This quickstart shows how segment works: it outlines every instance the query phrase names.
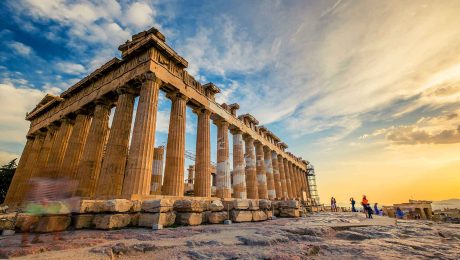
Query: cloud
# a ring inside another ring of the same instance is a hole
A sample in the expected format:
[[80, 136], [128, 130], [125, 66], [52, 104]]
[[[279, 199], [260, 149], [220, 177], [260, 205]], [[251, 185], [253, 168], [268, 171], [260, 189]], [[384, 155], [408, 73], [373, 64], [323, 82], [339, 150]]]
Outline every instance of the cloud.
[[29, 55], [33, 54], [33, 51], [31, 47], [24, 44], [20, 42], [14, 41], [11, 42], [7, 44], [15, 53], [16, 53], [22, 56], [28, 57]]
[[60, 71], [67, 74], [77, 75], [86, 72], [86, 70], [84, 66], [80, 64], [69, 62], [64, 61], [56, 63], [56, 68]]
[[132, 25], [136, 28], [141, 29], [145, 29], [152, 26], [155, 15], [154, 11], [148, 4], [140, 2], [135, 2], [129, 6], [127, 11], [125, 15], [125, 23]]

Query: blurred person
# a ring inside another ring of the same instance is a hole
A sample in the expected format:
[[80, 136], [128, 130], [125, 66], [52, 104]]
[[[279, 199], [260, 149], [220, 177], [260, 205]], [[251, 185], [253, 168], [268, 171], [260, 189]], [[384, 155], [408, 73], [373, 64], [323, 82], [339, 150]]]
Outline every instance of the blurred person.
[[374, 203], [374, 212], [376, 215], [380, 215], [380, 210], [378, 208], [378, 203]]
[[349, 199], [351, 200], [350, 201], [352, 206], [352, 212], [357, 212], [356, 208], [355, 207], [356, 202], [353, 197]]
[[405, 214], [404, 213], [398, 206], [396, 212], [396, 217], [400, 219], [403, 219]]

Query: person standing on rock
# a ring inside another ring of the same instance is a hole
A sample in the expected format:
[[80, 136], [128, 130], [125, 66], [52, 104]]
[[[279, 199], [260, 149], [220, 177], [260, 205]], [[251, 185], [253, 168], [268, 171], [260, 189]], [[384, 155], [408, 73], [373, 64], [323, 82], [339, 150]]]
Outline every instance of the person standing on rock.
[[398, 206], [396, 212], [396, 217], [400, 219], [403, 219], [404, 217], [404, 213]]
[[378, 203], [375, 203], [374, 206], [374, 211], [376, 215], [380, 215], [380, 210], [378, 208]]
[[361, 203], [363, 207], [363, 210], [366, 215], [367, 218], [371, 218], [371, 215], [369, 215], [369, 208], [372, 212], [371, 206], [370, 208], [369, 202], [366, 197], [366, 195], [363, 195], [363, 198]]
[[331, 197], [331, 212], [336, 212], [337, 210], [336, 205], [336, 201], [334, 197]]
[[352, 206], [352, 212], [357, 212], [356, 208], [355, 207], [356, 202], [353, 197], [349, 199], [351, 200], [350, 201]]

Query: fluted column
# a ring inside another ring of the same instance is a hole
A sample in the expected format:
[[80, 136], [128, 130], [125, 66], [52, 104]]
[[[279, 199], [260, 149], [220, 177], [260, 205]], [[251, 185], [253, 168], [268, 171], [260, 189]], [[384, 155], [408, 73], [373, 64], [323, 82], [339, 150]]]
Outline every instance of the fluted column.
[[303, 176], [302, 171], [299, 167], [296, 167], [297, 169], [298, 176], [300, 184], [301, 196], [302, 199], [303, 197], [303, 192], [306, 191], [306, 187]]
[[285, 173], [283, 157], [280, 155], [278, 155], [278, 159], [277, 157], [279, 168], [281, 185], [282, 197], [283, 199], [287, 199], [288, 197], [288, 193], [286, 183], [286, 177]]
[[168, 95], [172, 101], [167, 145], [166, 156], [165, 178], [162, 190], [162, 195], [183, 196], [184, 194], [184, 173], [185, 151], [186, 116], [186, 108], [187, 98], [183, 94], [177, 93], [172, 93]]
[[74, 124], [74, 120], [70, 118], [66, 117], [66, 118], [61, 119], [61, 125], [57, 131], [55, 139], [51, 148], [47, 166], [45, 170], [44, 177], [59, 177], [59, 175], [64, 158], [65, 153], [68, 146], [69, 140]]
[[32, 178], [35, 170], [39, 167], [39, 156], [45, 140], [46, 133], [38, 132], [35, 136], [31, 149], [30, 153], [28, 156], [26, 165], [24, 167], [23, 173], [20, 177], [18, 187], [14, 194], [12, 200], [19, 203], [23, 201], [27, 192], [28, 192], [29, 182], [30, 178]]
[[300, 176], [298, 170], [297, 166], [293, 164], [292, 166], [294, 174], [295, 174], [296, 183], [296, 187], [298, 198], [302, 198], [302, 184]]
[[82, 156], [85, 143], [89, 132], [89, 128], [91, 123], [91, 117], [87, 110], [79, 110], [77, 114], [73, 128], [64, 157], [61, 169], [59, 176], [68, 178], [73, 179], [77, 178], [76, 172], [77, 173], [78, 166]]
[[160, 146], [156, 148], [154, 148], [154, 154], [153, 165], [152, 174], [151, 187], [150, 194], [157, 194], [155, 195], [161, 194], [162, 179], [163, 173], [164, 150], [164, 146]]
[[267, 178], [267, 188], [268, 198], [273, 201], [276, 197], [276, 193], [274, 183], [274, 178], [272, 162], [272, 158], [271, 151], [268, 147], [264, 147], [264, 158], [265, 170]]
[[107, 143], [105, 150], [106, 150], [102, 164], [101, 171], [97, 184], [96, 193], [97, 196], [117, 196], [121, 195], [128, 151], [129, 142], [134, 106], [134, 102], [135, 96], [134, 92], [127, 88], [122, 88], [117, 91], [119, 95]]
[[263, 144], [259, 142], [256, 142], [256, 168], [258, 184], [258, 189], [259, 199], [268, 199], [267, 184], [267, 179], [265, 169], [264, 152], [263, 148]]
[[286, 179], [286, 185], [289, 199], [293, 199], [294, 198], [293, 194], [293, 190], [292, 190], [290, 174], [288, 162], [289, 161], [285, 158], [283, 158], [283, 162], [285, 175]]
[[272, 158], [272, 164], [274, 180], [274, 185], [277, 199], [281, 199], [282, 197], [281, 182], [279, 168], [278, 164], [278, 160], [276, 152], [273, 151], [271, 154]]
[[153, 73], [147, 73], [142, 75], [142, 83], [140, 91], [136, 115], [133, 131], [131, 144], [127, 161], [123, 183], [122, 194], [126, 196], [139, 195], [150, 195], [152, 164], [154, 153], [155, 131], [158, 106], [158, 97], [160, 89], [160, 83]]
[[38, 163], [34, 169], [32, 169], [31, 177], [46, 177], [46, 170], [50, 153], [55, 139], [58, 126], [52, 124], [47, 127], [47, 131], [46, 136], [39, 154]]
[[307, 198], [311, 197], [310, 196], [309, 192], [310, 193], [308, 182], [307, 176], [305, 171], [301, 170], [302, 177], [304, 182], [305, 192], [306, 190]]
[[95, 107], [94, 114], [84, 148], [81, 160], [78, 166], [76, 178], [79, 180], [78, 189], [78, 195], [85, 197], [90, 197], [94, 196], [97, 182], [100, 172], [105, 141], [107, 141], [108, 125], [110, 110], [110, 103], [106, 100], [98, 100]]
[[217, 169], [216, 167], [217, 183], [216, 196], [219, 198], [231, 198], [231, 177], [230, 173], [229, 150], [229, 146], [228, 131], [229, 123], [223, 120], [218, 120], [214, 122], [217, 126]]
[[196, 147], [195, 176], [194, 191], [194, 195], [198, 197], [211, 197], [211, 178], [210, 165], [211, 167], [210, 152], [210, 111], [206, 109], [198, 109], [194, 111], [198, 114], [197, 134]]
[[289, 174], [291, 182], [291, 186], [293, 197], [294, 198], [298, 198], [297, 184], [297, 180], [295, 174], [295, 172], [293, 170], [292, 164], [289, 160], [288, 162]]
[[252, 199], [259, 199], [258, 193], [258, 189], [257, 185], [258, 185], [256, 174], [256, 158], [254, 144], [254, 139], [248, 135], [244, 135], [245, 147], [245, 163], [246, 165], [245, 170], [245, 174], [247, 193], [247, 198]]
[[246, 199], [247, 197], [246, 187], [245, 170], [245, 166], [243, 146], [243, 142], [242, 133], [240, 130], [235, 129], [232, 130], [233, 138], [233, 197], [236, 198]]
[[7, 205], [12, 205], [12, 204], [17, 202], [15, 199], [15, 194], [17, 194], [20, 183], [24, 181], [24, 177], [27, 173], [24, 170], [27, 163], [29, 163], [28, 159], [30, 154], [31, 154], [32, 148], [35, 138], [35, 136], [31, 135], [33, 136], [26, 136], [27, 140], [17, 167], [10, 185], [9, 186], [4, 202]]

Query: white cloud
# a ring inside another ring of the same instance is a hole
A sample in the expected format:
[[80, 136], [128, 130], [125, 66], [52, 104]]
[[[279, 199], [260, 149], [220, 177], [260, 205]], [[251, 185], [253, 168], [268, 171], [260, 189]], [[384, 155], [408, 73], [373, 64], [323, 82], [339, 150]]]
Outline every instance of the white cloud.
[[58, 70], [67, 74], [77, 75], [80, 74], [85, 73], [86, 71], [85, 67], [83, 65], [75, 63], [63, 61], [56, 63], [56, 67]]
[[145, 29], [152, 26], [154, 22], [155, 12], [148, 4], [140, 2], [135, 2], [130, 5], [127, 10], [124, 21], [129, 25], [131, 25], [139, 29]]
[[20, 42], [14, 41], [13, 41], [7, 44], [13, 51], [22, 56], [24, 56], [26, 57], [34, 53], [31, 47]]

